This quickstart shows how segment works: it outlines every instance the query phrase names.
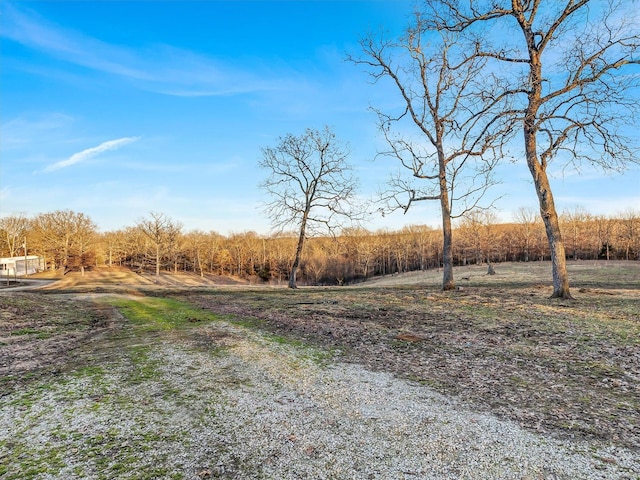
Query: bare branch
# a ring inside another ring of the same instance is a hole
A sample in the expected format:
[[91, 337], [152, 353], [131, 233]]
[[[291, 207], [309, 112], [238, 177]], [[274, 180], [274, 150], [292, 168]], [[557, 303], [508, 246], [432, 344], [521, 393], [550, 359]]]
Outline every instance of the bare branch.
[[[638, 163], [638, 144], [624, 137], [625, 124], [632, 125], [640, 109], [637, 93], [640, 82], [638, 72], [625, 75], [629, 68], [639, 63], [640, 35], [632, 19], [636, 14], [632, 3], [616, 0], [598, 4], [592, 10], [593, 0], [512, 0], [505, 5], [489, 0], [471, 0], [464, 2], [449, 0], [427, 0], [433, 14], [433, 24], [439, 29], [460, 33], [467, 47], [466, 64], [477, 58], [490, 61], [486, 68], [500, 72], [501, 79], [499, 92], [512, 107], [498, 114], [502, 121], [521, 127], [524, 134], [524, 153], [534, 181], [553, 261], [554, 296], [570, 298], [564, 249], [554, 202], [546, 171], [550, 161], [559, 159], [577, 167], [584, 161], [608, 168], [622, 168], [626, 163]], [[509, 32], [509, 44], [505, 42], [490, 31]]]
[[364, 215], [355, 207], [354, 200], [357, 186], [357, 182], [347, 161], [348, 151], [347, 147], [336, 140], [335, 134], [326, 126], [322, 131], [308, 129], [301, 135], [297, 136], [290, 134], [280, 138], [277, 147], [262, 148], [263, 158], [259, 165], [268, 171], [269, 175], [259, 186], [270, 195], [271, 200], [264, 205], [264, 210], [271, 220], [272, 227], [281, 231], [291, 226], [296, 226], [299, 231], [298, 243], [289, 281], [290, 288], [296, 288], [296, 272], [299, 265], [305, 238], [318, 231], [330, 232], [343, 226], [342, 218], [354, 223]]
[[[489, 187], [495, 183], [491, 178], [491, 171], [502, 152], [502, 144], [512, 135], [513, 129], [502, 111], [509, 110], [507, 101], [511, 98], [510, 91], [500, 85], [496, 76], [483, 74], [487, 61], [479, 55], [470, 56], [461, 43], [455, 29], [439, 29], [438, 9], [432, 8], [436, 2], [427, 1], [425, 12], [417, 11], [413, 22], [401, 38], [391, 41], [380, 35], [370, 35], [361, 42], [364, 58], [350, 60], [365, 67], [378, 83], [387, 78], [402, 100], [402, 108], [396, 112], [373, 109], [377, 116], [379, 128], [390, 149], [380, 154], [396, 159], [407, 176], [397, 173], [390, 178], [386, 190], [380, 193], [383, 212], [401, 209], [406, 213], [414, 202], [439, 200], [442, 215], [444, 237], [445, 267], [443, 277], [443, 289], [453, 289], [451, 219], [454, 215], [454, 203], [460, 201], [463, 211], [478, 205]], [[453, 9], [456, 2], [446, 2]]]

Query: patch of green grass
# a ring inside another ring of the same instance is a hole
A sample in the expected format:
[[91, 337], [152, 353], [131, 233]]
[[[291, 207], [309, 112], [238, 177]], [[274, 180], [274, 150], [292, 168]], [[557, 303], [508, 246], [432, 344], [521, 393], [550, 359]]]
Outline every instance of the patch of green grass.
[[185, 302], [167, 298], [149, 297], [144, 297], [135, 299], [125, 298], [118, 298], [107, 300], [110, 304], [116, 307], [139, 331], [167, 331], [184, 328], [195, 325], [220, 319], [217, 315], [195, 307]]
[[73, 372], [73, 376], [78, 377], [89, 376], [94, 378], [102, 376], [106, 373], [103, 366], [97, 365], [87, 365], [83, 366], [78, 366]]
[[59, 448], [54, 448], [48, 444], [43, 447], [36, 447], [32, 444], [20, 443], [15, 443], [5, 446], [3, 442], [0, 446], [0, 450], [8, 447], [9, 453], [6, 465], [0, 466], [0, 470], [3, 480], [22, 480], [36, 478], [41, 478], [44, 476], [57, 474], [65, 466], [64, 455], [64, 451]]
[[22, 407], [27, 408], [31, 408], [34, 404], [40, 400], [44, 392], [53, 389], [52, 385], [48, 383], [42, 383], [32, 388], [24, 391], [19, 395], [15, 398], [9, 402], [9, 405]]
[[151, 359], [149, 355], [150, 347], [143, 345], [139, 345], [130, 347], [130, 357], [133, 368], [130, 372], [128, 378], [129, 382], [134, 383], [140, 383], [157, 378], [160, 374], [158, 368], [159, 362]]
[[24, 335], [36, 334], [40, 333], [40, 330], [33, 328], [20, 328], [22, 329], [17, 329], [10, 332], [12, 336], [13, 335], [19, 336]]
[[135, 470], [141, 470], [137, 478], [166, 478], [171, 471], [163, 465], [166, 459], [163, 455], [156, 458], [157, 464], [152, 466], [143, 461], [144, 452], [151, 450], [156, 443], [168, 440], [175, 441], [181, 441], [180, 437], [168, 437], [152, 432], [148, 432], [130, 437], [125, 436], [117, 429], [112, 429], [99, 433], [88, 438], [82, 451], [89, 464], [93, 464], [100, 473], [100, 478], [110, 479], [117, 478], [125, 473]]
[[319, 350], [310, 346], [307, 354], [302, 355], [302, 358], [306, 358], [312, 361], [318, 365], [325, 365], [332, 361], [336, 354], [335, 354], [334, 350]]
[[261, 331], [260, 330], [260, 335], [269, 342], [287, 347], [293, 347], [296, 352], [296, 357], [300, 362], [310, 361], [318, 365], [323, 365], [332, 360], [336, 354], [336, 348], [320, 348], [302, 340], [292, 337]]
[[22, 329], [17, 329], [10, 332], [10, 335], [17, 336], [23, 336], [32, 335], [36, 337], [34, 338], [41, 339], [47, 339], [52, 337], [53, 333], [49, 331], [45, 331], [34, 328], [20, 328]]
[[283, 336], [281, 335], [273, 334], [268, 337], [270, 341], [277, 344], [293, 346], [294, 347], [301, 347], [305, 346], [305, 343], [299, 340]]
[[144, 453], [154, 449], [155, 445], [167, 442], [181, 442], [185, 440], [181, 435], [175, 434], [167, 435], [155, 432], [143, 432], [128, 437], [116, 427], [90, 435], [78, 432], [65, 433], [61, 427], [53, 432], [52, 441], [40, 445], [19, 441], [0, 441], [0, 477], [4, 480], [17, 480], [43, 478], [51, 476], [58, 478], [70, 459], [82, 463], [72, 469], [78, 477], [85, 477], [88, 472], [93, 471], [98, 474], [97, 478], [106, 479], [119, 478], [135, 470], [140, 470], [135, 478], [145, 479], [166, 478], [184, 478], [183, 474], [167, 467], [165, 455], [154, 455], [155, 464], [150, 464], [144, 457]]

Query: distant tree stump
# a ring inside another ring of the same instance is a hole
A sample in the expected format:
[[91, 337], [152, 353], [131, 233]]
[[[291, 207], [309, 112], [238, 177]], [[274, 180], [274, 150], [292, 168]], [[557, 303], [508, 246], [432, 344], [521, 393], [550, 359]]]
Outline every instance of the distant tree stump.
[[490, 275], [495, 275], [495, 270], [492, 264], [488, 264], [488, 269], [487, 274]]

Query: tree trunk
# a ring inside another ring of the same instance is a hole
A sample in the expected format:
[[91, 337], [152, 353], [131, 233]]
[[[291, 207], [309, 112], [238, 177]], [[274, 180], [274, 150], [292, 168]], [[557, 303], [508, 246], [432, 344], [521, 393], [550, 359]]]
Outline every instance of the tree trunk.
[[297, 288], [296, 279], [297, 271], [299, 266], [304, 240], [304, 234], [301, 230], [299, 237], [294, 260], [291, 269], [289, 277], [288, 287], [292, 289]]
[[[200, 277], [202, 278], [204, 277], [202, 264], [199, 250], [197, 250], [197, 256], [196, 258], [200, 273]], [[194, 266], [194, 272], [195, 270], [195, 264]]]
[[553, 288], [552, 298], [556, 298], [571, 299], [566, 262], [565, 246], [563, 242], [557, 213], [548, 178], [544, 170], [534, 159], [534, 165], [530, 165], [534, 178], [534, 182], [540, 205], [540, 212], [544, 223], [547, 236], [552, 264]]
[[442, 215], [443, 235], [443, 291], [455, 289], [453, 270], [453, 252], [452, 237], [451, 214], [449, 203], [448, 192], [446, 181], [445, 172], [444, 173], [441, 162], [440, 189], [440, 198]]
[[159, 278], [160, 270], [160, 247], [158, 243], [156, 246], [156, 263], [155, 274], [156, 278]]
[[296, 276], [297, 272], [299, 266], [304, 243], [306, 226], [308, 215], [308, 208], [304, 215], [301, 224], [299, 237], [298, 241], [294, 260], [291, 269], [289, 277], [288, 287], [292, 289], [297, 288], [296, 280]]
[[531, 88], [528, 95], [528, 103], [523, 126], [524, 142], [527, 164], [532, 175], [539, 202], [541, 216], [545, 227], [548, 243], [550, 247], [550, 255], [552, 263], [553, 289], [552, 298], [571, 299], [566, 264], [566, 256], [557, 213], [548, 177], [546, 171], [547, 164], [545, 158], [540, 161], [537, 148], [538, 118], [538, 110], [541, 104], [543, 75], [540, 54], [535, 45], [535, 36], [532, 31], [527, 31], [527, 41], [530, 58], [529, 66], [530, 70], [529, 80]]

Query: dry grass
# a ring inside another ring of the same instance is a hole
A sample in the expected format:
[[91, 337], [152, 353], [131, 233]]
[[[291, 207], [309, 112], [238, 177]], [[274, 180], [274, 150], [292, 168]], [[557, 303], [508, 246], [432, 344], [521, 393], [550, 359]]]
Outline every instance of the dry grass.
[[243, 285], [247, 283], [243, 280], [209, 274], [202, 276], [196, 274], [183, 272], [173, 273], [162, 272], [157, 278], [151, 271], [136, 272], [124, 267], [114, 266], [110, 267], [99, 267], [86, 270], [83, 276], [79, 271], [70, 272], [65, 275], [52, 277], [48, 272], [41, 278], [51, 278], [57, 281], [42, 289], [47, 291], [84, 292], [102, 293], [107, 292], [118, 292], [129, 287], [182, 287], [228, 285]]
[[571, 264], [575, 301], [549, 300], [552, 289], [545, 280], [549, 275], [549, 264], [517, 264], [499, 265], [495, 276], [485, 276], [485, 267], [457, 269], [458, 277], [468, 277], [462, 290], [444, 293], [439, 290], [438, 272], [393, 276], [354, 288], [283, 290], [205, 291], [185, 294], [190, 301], [216, 312], [233, 314], [242, 319], [254, 318], [257, 327], [342, 352], [343, 358], [431, 385], [442, 392], [455, 395], [482, 409], [516, 421], [529, 428], [568, 437], [586, 437], [636, 448], [640, 445], [640, 263]]
[[9, 393], [16, 384], [37, 376], [45, 372], [57, 372], [69, 361], [74, 350], [90, 341], [95, 336], [115, 328], [118, 320], [112, 308], [92, 302], [80, 302], [74, 299], [58, 295], [46, 296], [23, 292], [12, 292], [0, 296], [0, 396]]
[[3, 314], [0, 330], [0, 367], [4, 382], [0, 387], [8, 387], [13, 379], [57, 369], [70, 358], [69, 353], [97, 333], [105, 332], [118, 323], [118, 318], [104, 303], [78, 302], [78, 296], [57, 295], [71, 292], [136, 294], [179, 298], [211, 312], [232, 316], [234, 322], [260, 329], [287, 341], [305, 342], [330, 351], [345, 360], [427, 384], [446, 394], [455, 395], [480, 410], [489, 411], [534, 430], [551, 433], [563, 437], [583, 437], [633, 448], [640, 447], [640, 262], [585, 262], [569, 264], [575, 301], [550, 300], [550, 264], [497, 264], [495, 276], [486, 275], [486, 267], [456, 268], [459, 290], [445, 293], [440, 290], [441, 273], [434, 271], [389, 276], [352, 287], [289, 289], [239, 286], [233, 288], [198, 284], [191, 275], [186, 282], [177, 277], [158, 285], [138, 279], [132, 272], [93, 272], [83, 279], [68, 276], [45, 291], [0, 295]]

